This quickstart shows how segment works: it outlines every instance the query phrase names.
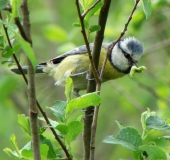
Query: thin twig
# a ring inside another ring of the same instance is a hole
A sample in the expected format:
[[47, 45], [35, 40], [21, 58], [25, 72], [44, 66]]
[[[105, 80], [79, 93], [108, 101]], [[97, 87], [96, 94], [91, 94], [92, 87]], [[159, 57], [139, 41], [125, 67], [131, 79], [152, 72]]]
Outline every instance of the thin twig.
[[100, 81], [98, 73], [93, 61], [89, 45], [89, 43], [86, 33], [84, 23], [84, 18], [85, 17], [81, 16], [80, 6], [79, 5], [79, 0], [76, 0], [76, 4], [79, 18], [80, 19], [81, 27], [82, 30], [81, 31], [84, 38], [85, 43], [87, 50], [87, 51], [89, 58], [92, 69], [96, 82], [99, 82]]
[[170, 100], [163, 97], [158, 94], [155, 90], [153, 90], [155, 89], [150, 86], [143, 83], [136, 79], [134, 80], [140, 88], [142, 88], [147, 91], [154, 97], [157, 99], [161, 99], [159, 100], [163, 101], [169, 105], [170, 104]]
[[126, 24], [125, 25], [123, 30], [120, 35], [117, 39], [117, 40], [113, 42], [111, 47], [110, 47], [106, 56], [103, 63], [100, 75], [100, 79], [102, 80], [103, 75], [106, 64], [108, 57], [108, 56], [118, 41], [120, 41], [120, 40], [124, 35], [127, 30], [127, 28], [129, 24], [132, 19], [133, 14], [136, 9], [138, 4], [140, 0], [136, 0], [136, 2], [133, 9], [132, 10], [131, 14], [130, 15]]
[[[35, 89], [35, 74], [33, 66], [30, 61], [28, 57], [27, 58], [28, 76], [28, 89], [27, 87], [28, 93], [28, 101], [30, 113], [30, 120], [31, 132], [32, 142], [33, 150], [34, 160], [41, 160], [40, 147], [40, 142], [38, 130], [38, 113], [36, 105], [36, 94]], [[22, 13], [23, 17], [23, 30], [24, 32], [30, 40], [29, 42], [31, 45], [32, 46], [30, 30], [30, 25], [29, 12], [28, 7], [27, 0], [23, 0], [21, 8]]]
[[32, 45], [32, 41], [26, 34], [21, 23], [20, 22], [19, 17], [16, 17], [14, 20], [16, 25], [17, 25], [18, 28], [23, 39], [29, 43], [30, 43], [31, 47]]
[[[96, 88], [96, 83], [100, 83], [100, 81], [99, 76], [97, 71], [99, 58], [97, 58], [96, 60], [94, 56], [92, 58], [91, 52], [89, 46], [89, 44], [85, 29], [84, 22], [85, 15], [94, 7], [97, 3], [91, 7], [88, 11], [81, 15], [80, 8], [78, 0], [76, 0], [76, 4], [79, 18], [80, 19], [81, 27], [82, 30], [81, 30], [86, 46], [89, 58], [90, 63], [91, 65], [89, 71], [89, 79], [94, 79], [95, 77], [95, 80], [88, 81], [87, 92], [87, 93], [94, 92]], [[84, 146], [84, 152], [83, 159], [85, 160], [89, 159], [90, 155], [90, 150], [91, 132], [91, 126], [93, 118], [94, 107], [92, 106], [90, 107], [85, 109], [84, 124], [83, 138]], [[97, 54], [100, 54], [100, 51], [101, 45], [98, 45], [99, 52], [98, 50]], [[96, 48], [94, 45], [93, 50], [94, 52], [94, 48]], [[94, 60], [94, 58], [96, 62], [95, 64]]]
[[159, 49], [170, 45], [170, 39], [166, 39], [166, 40], [159, 42], [145, 49], [144, 55], [146, 56], [150, 54], [155, 53], [154, 51]]
[[[135, 11], [138, 4], [140, 0], [136, 0], [135, 6], [134, 7], [128, 19], [127, 23], [126, 23], [124, 28], [117, 40], [114, 42], [113, 43], [111, 47], [110, 47], [108, 52], [104, 60], [101, 71], [100, 76], [100, 80], [102, 80], [103, 75], [106, 64], [108, 57], [109, 53], [111, 52], [113, 48], [116, 44], [122, 37], [125, 33], [130, 22], [132, 18], [132, 16], [134, 12]], [[91, 146], [91, 159], [89, 160], [94, 160], [94, 155], [95, 145], [94, 147], [95, 143], [95, 137], [97, 125], [97, 122], [99, 110], [99, 106], [97, 106], [96, 105], [94, 114], [93, 118], [92, 129], [93, 127], [92, 131]], [[98, 83], [96, 89], [97, 93], [100, 93], [101, 87], [101, 83]], [[106, 1], [105, 2], [106, 4]], [[107, 16], [106, 17], [107, 19]]]
[[134, 97], [123, 88], [124, 87], [120, 85], [114, 81], [114, 82], [111, 83], [115, 89], [129, 101], [137, 110], [138, 111], [142, 112], [142, 111], [144, 107], [137, 101], [136, 102], [136, 98], [135, 100]]
[[11, 12], [12, 10], [11, 6], [9, 5], [2, 10], [5, 10]]
[[[17, 65], [17, 66], [21, 73], [26, 84], [28, 84], [27, 78], [26, 77], [23, 71], [21, 66], [20, 65], [18, 60], [15, 54], [13, 54], [13, 57]], [[11, 48], [12, 48], [12, 44], [11, 44], [7, 30], [7, 28], [3, 23], [3, 29], [4, 29], [7, 40], [10, 47]], [[0, 19], [3, 20], [2, 17], [1, 11], [0, 13]]]
[[[66, 147], [62, 142], [58, 136], [55, 130], [51, 124], [46, 114], [41, 107], [38, 101], [36, 99], [36, 102], [37, 106], [40, 111], [46, 122], [49, 127], [49, 128], [52, 132], [55, 138], [58, 142], [66, 155], [66, 156], [68, 160], [72, 160], [72, 158], [70, 156], [69, 152], [68, 152]], [[28, 84], [28, 81], [25, 75], [19, 62], [15, 54], [14, 52], [13, 57], [19, 70], [20, 71], [23, 78], [26, 84]], [[9, 37], [7, 30], [8, 29], [4, 26], [6, 25], [3, 25], [4, 30], [6, 35], [9, 46], [12, 48], [12, 47]], [[0, 13], [0, 19], [2, 19], [1, 12]], [[16, 18], [15, 21], [17, 21], [20, 19]], [[20, 21], [16, 23], [17, 24], [19, 24], [20, 22]], [[22, 26], [21, 24], [19, 25]], [[26, 36], [25, 38], [27, 39]], [[19, 26], [18, 28], [20, 28]]]
[[[91, 81], [88, 81], [87, 89], [87, 93], [94, 92], [96, 89], [96, 83], [101, 83], [97, 70], [99, 62], [100, 53], [101, 47], [103, 41], [105, 24], [106, 24], [106, 19], [104, 18], [102, 18], [101, 22], [99, 19], [99, 24], [101, 27], [101, 28], [98, 34], [96, 34], [92, 52], [92, 55], [90, 51], [88, 39], [85, 30], [84, 23], [84, 19], [88, 12], [96, 6], [100, 1], [98, 1], [91, 6], [86, 12], [81, 15], [80, 10], [79, 3], [78, 5], [78, 0], [76, 0], [76, 3], [79, 17], [82, 29], [81, 31], [85, 42], [88, 53], [91, 66], [90, 65], [89, 74], [89, 79], [94, 79], [95, 77], [95, 81], [89, 80]], [[93, 119], [94, 106], [85, 109], [84, 124], [83, 138], [84, 144], [84, 155], [83, 159], [85, 160], [90, 158], [90, 153], [91, 147], [90, 149], [91, 137], [91, 127]], [[108, 11], [107, 9], [106, 12]]]
[[[96, 34], [94, 42], [94, 49], [92, 54], [94, 55], [95, 59], [97, 59], [99, 61], [100, 54], [97, 53], [100, 53], [101, 47], [103, 41], [105, 28], [107, 19], [110, 6], [111, 2], [111, 0], [104, 0], [103, 3], [104, 3], [100, 11], [99, 18], [99, 20], [98, 25], [102, 28]], [[97, 123], [99, 108], [100, 104], [99, 106], [96, 106], [95, 109], [93, 117], [93, 120], [91, 128], [91, 135], [90, 152], [90, 160], [94, 160], [95, 154], [95, 141], [96, 135]], [[101, 84], [102, 82], [100, 78], [100, 82], [96, 84], [96, 92], [100, 95], [101, 88]], [[98, 57], [95, 57], [96, 56]]]

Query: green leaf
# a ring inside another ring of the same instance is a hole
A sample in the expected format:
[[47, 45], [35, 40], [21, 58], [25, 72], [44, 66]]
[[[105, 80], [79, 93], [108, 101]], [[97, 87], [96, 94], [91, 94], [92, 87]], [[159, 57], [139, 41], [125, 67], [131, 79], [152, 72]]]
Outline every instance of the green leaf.
[[32, 150], [28, 150], [24, 149], [23, 151], [22, 149], [22, 156], [25, 158], [29, 159], [33, 159], [34, 158]]
[[67, 35], [66, 31], [62, 28], [56, 25], [46, 25], [48, 26], [44, 27], [43, 31], [46, 38], [51, 41], [58, 42], [65, 42], [67, 39]]
[[79, 0], [79, 2], [85, 12], [92, 4], [93, 4], [94, 0]]
[[68, 77], [66, 80], [65, 91], [65, 93], [67, 100], [68, 103], [72, 98], [73, 85], [73, 81], [72, 78]]
[[121, 122], [120, 122], [116, 120], [117, 126], [118, 124], [119, 129], [123, 129], [124, 128]]
[[20, 157], [22, 155], [20, 154], [18, 146], [16, 142], [16, 138], [14, 134], [12, 134], [10, 138], [10, 140], [15, 151]]
[[72, 24], [74, 25], [72, 26], [77, 27], [81, 27], [80, 23], [76, 22]]
[[144, 112], [141, 114], [141, 122], [143, 130], [146, 130], [146, 120], [150, 115], [150, 109], [146, 109], [148, 110]]
[[21, 153], [21, 154], [24, 158], [33, 159], [33, 153], [32, 148], [32, 144], [33, 143], [29, 142], [22, 148]]
[[41, 146], [40, 144], [40, 148], [41, 158], [43, 160], [47, 160], [47, 157], [49, 148], [46, 144], [42, 144]]
[[56, 129], [61, 132], [61, 133], [65, 135], [66, 134], [68, 133], [68, 127], [67, 126], [63, 124], [60, 124], [56, 126]]
[[142, 0], [143, 4], [143, 7], [146, 18], [147, 19], [150, 17], [152, 13], [151, 0]]
[[[3, 49], [5, 44], [4, 37], [3, 35], [0, 35], [0, 49]], [[0, 29], [1, 27], [1, 20], [0, 22]]]
[[6, 7], [7, 7], [8, 3], [6, 0], [0, 0], [0, 11]]
[[32, 149], [32, 142], [30, 140], [21, 150], [25, 149], [30, 150]]
[[92, 27], [91, 25], [89, 29], [90, 33], [97, 31], [98, 31], [102, 28], [98, 25], [93, 25]]
[[96, 93], [95, 92], [93, 93], [89, 93], [75, 99], [72, 99], [68, 104], [66, 108], [66, 112], [68, 115], [75, 109], [82, 108], [86, 108], [92, 106], [96, 106], [100, 104], [101, 100], [100, 96]]
[[11, 57], [13, 54], [13, 50], [10, 46], [6, 46], [3, 51], [2, 53], [2, 57], [7, 58]]
[[146, 125], [149, 129], [150, 128], [157, 130], [165, 130], [170, 132], [170, 125], [167, 124], [165, 120], [164, 122], [164, 120], [159, 118], [155, 116], [151, 116], [147, 118], [146, 121]]
[[[11, 44], [13, 45], [14, 40], [16, 43], [15, 39], [16, 41], [15, 32], [18, 33], [19, 31], [17, 26], [12, 22], [11, 23], [9, 22], [10, 23], [4, 25], [8, 25], [5, 27], [8, 27], [8, 34]], [[8, 21], [8, 20], [7, 19], [7, 21]], [[21, 19], [21, 21], [22, 21], [22, 20]]]
[[21, 45], [19, 44], [17, 44], [13, 46], [13, 51], [14, 53], [18, 52], [21, 47]]
[[20, 157], [17, 153], [12, 151], [11, 149], [7, 148], [6, 147], [3, 151], [7, 154], [8, 154], [9, 157], [16, 158], [20, 158]]
[[77, 121], [81, 122], [82, 118], [83, 120], [83, 115], [81, 115], [77, 117], [76, 120]]
[[84, 18], [83, 24], [84, 22], [84, 26], [87, 30], [89, 26], [89, 25], [88, 21], [85, 19]]
[[44, 127], [39, 127], [38, 130], [39, 135], [41, 135], [46, 131], [46, 127], [42, 126]]
[[62, 122], [64, 122], [65, 118], [65, 111], [67, 103], [63, 101], [56, 101], [56, 104], [52, 107], [46, 107], [52, 111], [52, 112], [58, 119], [59, 120]]
[[18, 122], [21, 126], [25, 132], [27, 132], [31, 137], [31, 130], [30, 125], [30, 121], [29, 117], [26, 117], [23, 113], [22, 115], [18, 115]]
[[[53, 120], [49, 118], [47, 119], [51, 122], [50, 123], [52, 126], [53, 127], [55, 128], [58, 124], [58, 122]], [[43, 121], [46, 122], [44, 118], [45, 117], [38, 117], [38, 119]], [[48, 125], [48, 127], [49, 127], [49, 126]]]
[[104, 143], [115, 144], [119, 144], [123, 146], [125, 148], [132, 151], [138, 151], [138, 146], [142, 145], [142, 140], [140, 135], [138, 131], [135, 129], [131, 127], [124, 127], [124, 128], [120, 130], [120, 132], [115, 138], [111, 136], [107, 136], [103, 141]]
[[68, 129], [68, 133], [66, 135], [65, 140], [66, 138], [66, 142], [69, 146], [71, 142], [76, 139], [79, 134], [83, 131], [83, 124], [81, 122], [77, 121], [73, 121], [71, 122], [67, 125]]
[[19, 9], [21, 4], [21, 0], [11, 0], [10, 3], [12, 8], [11, 19], [12, 20], [13, 20], [18, 17], [19, 17]]
[[31, 62], [34, 68], [35, 69], [36, 69], [37, 61], [33, 50], [29, 43], [24, 40], [17, 32], [13, 30], [14, 34], [15, 32], [15, 36], [16, 36], [19, 43], [27, 56]]
[[56, 154], [53, 146], [50, 140], [50, 139], [47, 138], [42, 135], [40, 137], [40, 143], [43, 144], [47, 145], [49, 148], [47, 157], [49, 158], [47, 159], [51, 159], [56, 158]]
[[158, 147], [157, 146], [145, 145], [141, 145], [143, 146], [139, 146], [138, 148], [143, 151], [146, 151], [149, 156], [149, 159], [156, 160], [166, 160], [167, 158], [166, 153]]
[[57, 153], [63, 150], [62, 149], [60, 146], [59, 148], [55, 148], [55, 153]]
[[1, 61], [2, 66], [3, 65], [7, 63], [9, 63], [9, 61]]
[[[87, 30], [89, 26], [89, 25], [88, 21], [85, 19], [84, 18], [83, 24], [84, 22], [84, 26]], [[78, 18], [78, 22], [74, 23], [73, 24], [74, 27], [81, 27], [81, 24], [79, 19]]]
[[93, 8], [86, 14], [85, 19], [88, 21], [90, 17], [91, 17], [95, 14], [100, 12], [99, 11], [103, 5], [104, 4], [101, 0], [100, 2], [96, 4], [94, 8]]
[[143, 112], [141, 115], [141, 122], [143, 130], [142, 138], [143, 137], [144, 139], [145, 134], [148, 132], [149, 133], [147, 130], [146, 123], [146, 119], [151, 116], [153, 116], [157, 113], [152, 111], [152, 113], [148, 107], [147, 111]]

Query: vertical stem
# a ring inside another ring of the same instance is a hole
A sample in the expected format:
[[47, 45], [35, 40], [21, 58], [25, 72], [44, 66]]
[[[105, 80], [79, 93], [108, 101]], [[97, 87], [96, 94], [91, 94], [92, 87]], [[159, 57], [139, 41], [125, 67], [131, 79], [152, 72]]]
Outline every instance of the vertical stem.
[[[36, 105], [36, 101], [35, 84], [35, 78], [34, 69], [29, 59], [27, 57], [28, 75], [28, 97], [30, 113], [31, 131], [32, 138], [33, 152], [34, 156], [34, 160], [39, 160], [41, 159], [40, 152], [39, 133], [38, 135], [38, 113]], [[32, 45], [30, 31], [30, 27], [29, 12], [28, 7], [27, 0], [23, 0], [23, 2], [21, 8], [23, 16], [23, 29], [24, 29], [27, 36], [30, 40], [30, 44]]]
[[[104, 4], [100, 12], [98, 25], [101, 27], [100, 31], [97, 32], [95, 38], [94, 45], [94, 49], [92, 53], [94, 60], [96, 60], [95, 65], [99, 66], [98, 65], [100, 55], [96, 54], [99, 53], [100, 53], [101, 47], [97, 47], [97, 46], [101, 46], [103, 41], [104, 33], [107, 19], [110, 6], [111, 2], [111, 0], [104, 0]], [[93, 119], [91, 126], [91, 135], [90, 152], [90, 160], [94, 160], [95, 154], [95, 141], [97, 125], [98, 114], [99, 110], [99, 106], [96, 106], [95, 109]], [[98, 94], [100, 94], [102, 79], [102, 77], [100, 77], [100, 81], [101, 82], [97, 83], [96, 90]]]
[[[115, 45], [121, 38], [125, 33], [129, 24], [132, 19], [132, 16], [140, 0], [136, 0], [136, 2], [128, 19], [127, 23], [126, 23], [124, 28], [120, 35], [116, 41], [112, 43], [112, 46], [111, 46], [103, 63], [103, 64], [100, 76], [100, 80], [102, 81], [102, 77], [104, 72], [104, 70], [108, 56], [109, 52], [112, 50]], [[99, 106], [97, 106], [95, 107], [95, 111], [94, 113], [92, 126], [91, 141], [91, 147], [90, 160], [94, 160], [95, 146], [95, 140], [97, 125], [98, 114], [99, 110]], [[101, 10], [99, 18], [99, 26], [101, 21], [102, 22], [101, 24], [104, 24], [103, 29], [105, 28], [105, 24], [107, 19], [109, 7], [110, 7], [111, 0], [104, 0], [104, 4]], [[101, 82], [99, 83], [97, 83], [96, 89], [97, 93], [101, 94], [100, 93], [101, 87]], [[104, 21], [105, 19], [105, 23], [103, 23], [102, 21]], [[105, 32], [102, 33], [98, 35], [101, 35]], [[101, 28], [102, 30], [102, 27]]]
[[[40, 111], [46, 122], [53, 134], [55, 138], [58, 142], [62, 148], [65, 153], [65, 156], [66, 154], [68, 160], [72, 160], [72, 159], [66, 147], [60, 139], [55, 130], [52, 126], [46, 114], [41, 107], [38, 101], [36, 99], [36, 102], [37, 106]], [[17, 17], [13, 20], [15, 20], [15, 24], [16, 24], [20, 32], [20, 33], [24, 40], [25, 40], [31, 44], [32, 44], [31, 39], [28, 39], [31, 37], [27, 37], [26, 33], [25, 35], [25, 30], [23, 30], [23, 26], [21, 25], [19, 17]], [[13, 57], [22, 76], [26, 84], [28, 85], [28, 81], [22, 69], [21, 65], [20, 65], [18, 60], [15, 54], [13, 54]], [[3, 23], [3, 27], [8, 41], [9, 46], [12, 48], [12, 47], [9, 37], [7, 30], [7, 29]], [[2, 21], [2, 16], [0, 11], [0, 18]], [[11, 12], [11, 8], [10, 9], [6, 9]]]
[[[98, 68], [95, 66], [98, 66], [98, 62], [95, 63], [93, 62], [97, 60], [92, 57], [92, 55], [90, 49], [88, 40], [85, 29], [84, 22], [85, 15], [98, 3], [101, 1], [99, 0], [95, 2], [97, 3], [95, 3], [82, 15], [81, 16], [81, 12], [79, 4], [79, 1], [77, 0], [75, 2], [77, 7], [78, 15], [80, 20], [81, 26], [81, 31], [86, 45], [87, 51], [89, 58], [91, 69], [90, 73], [89, 78], [92, 79], [92, 76], [94, 80], [89, 82], [89, 84], [87, 88], [87, 93], [94, 92], [96, 88], [96, 84], [95, 80], [96, 80], [99, 84], [99, 80], [100, 81], [98, 73], [96, 68]], [[88, 160], [90, 156], [90, 150], [91, 132], [91, 126], [93, 119], [93, 117], [94, 107], [90, 107], [85, 109], [84, 124], [83, 138], [84, 148], [84, 153], [83, 158], [84, 160]], [[100, 50], [99, 48], [99, 53], [98, 51], [97, 54], [100, 54]], [[101, 45], [97, 47], [100, 48], [101, 47]], [[99, 58], [97, 58], [98, 61]]]

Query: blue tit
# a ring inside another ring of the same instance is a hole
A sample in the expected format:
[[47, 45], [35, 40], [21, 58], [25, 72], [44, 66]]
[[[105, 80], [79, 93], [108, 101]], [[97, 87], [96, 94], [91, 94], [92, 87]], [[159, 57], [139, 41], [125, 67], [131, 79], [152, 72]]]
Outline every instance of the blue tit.
[[[86, 46], [84, 45], [83, 45], [54, 58], [46, 62], [40, 63], [36, 68], [36, 73], [46, 73], [54, 77], [56, 86], [57, 85], [65, 85], [65, 81], [67, 77], [71, 77], [73, 81], [74, 85], [74, 90], [77, 91], [86, 89], [87, 85], [87, 75], [89, 68], [89, 63], [90, 65], [89, 58], [87, 52]], [[104, 82], [121, 77], [122, 77], [130, 72], [132, 66], [137, 64], [142, 55], [143, 50], [143, 46], [141, 42], [140, 41], [133, 37], [129, 37], [118, 41], [110, 53], [107, 61], [106, 64], [102, 80], [102, 82]], [[112, 43], [103, 43], [101, 47], [101, 51], [100, 56], [99, 65], [98, 69], [101, 70], [103, 62], [109, 49], [112, 45]], [[17, 68], [13, 68], [12, 71], [18, 74], [20, 74], [20, 72]], [[93, 49], [93, 44], [94, 43], [89, 44], [91, 52]], [[26, 65], [23, 69], [24, 73], [27, 73], [27, 68]]]

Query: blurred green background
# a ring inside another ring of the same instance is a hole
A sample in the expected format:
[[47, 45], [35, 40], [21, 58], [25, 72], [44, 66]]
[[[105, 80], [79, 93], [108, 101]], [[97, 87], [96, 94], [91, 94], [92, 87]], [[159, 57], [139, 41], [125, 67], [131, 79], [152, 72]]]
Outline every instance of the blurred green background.
[[[137, 9], [124, 37], [133, 36], [142, 41], [144, 45], [144, 54], [138, 65], [143, 65], [148, 69], [141, 74], [136, 74], [132, 80], [129, 76], [112, 81], [103, 84], [101, 93], [102, 103], [100, 108], [97, 132], [96, 147], [96, 159], [101, 160], [115, 160], [121, 158], [128, 158], [132, 156], [130, 151], [125, 150], [122, 146], [108, 145], [101, 142], [106, 135], [116, 135], [119, 130], [114, 120], [120, 121], [125, 126], [134, 126], [141, 132], [140, 114], [148, 108], [156, 112], [159, 117], [166, 119], [170, 117], [169, 96], [170, 98], [170, 66], [169, 62], [170, 54], [170, 1], [166, 0], [152, 0], [152, 16], [148, 19], [145, 18], [141, 1]], [[77, 12], [74, 0], [37, 0], [29, 2], [30, 15], [33, 46], [38, 62], [45, 61], [85, 43], [79, 28], [75, 28], [71, 25], [77, 21]], [[4, 147], [12, 148], [9, 138], [12, 133], [16, 135], [19, 148], [22, 148], [30, 138], [28, 138], [17, 122], [17, 114], [29, 114], [27, 99], [27, 88], [22, 77], [11, 73], [10, 68], [6, 65], [0, 64], [0, 115], [1, 119], [0, 124], [1, 127], [0, 132], [1, 141], [0, 148], [0, 159], [8, 160], [12, 159], [3, 152]], [[105, 32], [104, 42], [111, 42], [119, 36], [129, 16], [134, 5], [134, 0], [112, 0], [108, 19]], [[54, 118], [51, 113], [46, 107], [53, 106], [56, 100], [65, 100], [64, 89], [54, 85], [54, 80], [46, 75], [36, 75], [36, 86], [37, 98], [43, 108], [49, 117]], [[72, 151], [76, 160], [81, 160], [83, 152], [82, 143], [82, 136], [80, 135], [78, 139], [72, 143], [73, 148]], [[49, 130], [45, 132], [53, 142], [56, 147], [57, 143]], [[98, 16], [94, 16], [91, 20], [90, 24], [96, 24]], [[24, 54], [21, 50], [16, 56], [22, 57], [24, 66]], [[73, 113], [73, 117], [84, 113], [78, 110]], [[91, 34], [90, 41], [92, 43], [95, 34]], [[160, 133], [154, 135], [156, 136], [161, 135]]]

